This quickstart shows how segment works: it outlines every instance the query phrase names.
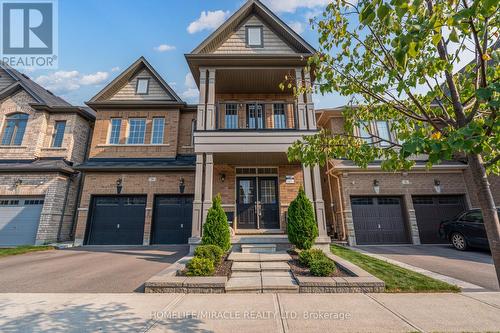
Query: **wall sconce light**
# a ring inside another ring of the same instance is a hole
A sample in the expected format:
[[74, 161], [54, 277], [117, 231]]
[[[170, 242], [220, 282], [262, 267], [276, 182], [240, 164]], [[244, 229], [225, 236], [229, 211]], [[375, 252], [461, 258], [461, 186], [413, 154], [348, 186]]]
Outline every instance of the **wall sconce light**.
[[220, 180], [221, 182], [225, 182], [226, 178], [226, 175], [224, 173], [220, 173], [222, 174], [219, 174]]
[[440, 180], [436, 179], [434, 181], [434, 188], [437, 193], [441, 193], [442, 189], [441, 187], [441, 183]]
[[179, 183], [179, 192], [182, 194], [184, 194], [185, 188], [185, 182], [184, 178], [180, 178]]
[[123, 187], [123, 180], [122, 178], [118, 178], [116, 182], [116, 186], [117, 194], [121, 194]]
[[16, 179], [14, 183], [14, 187], [17, 188], [22, 185], [23, 182], [22, 179], [18, 178], [19, 179]]
[[379, 194], [380, 192], [380, 182], [378, 180], [374, 180], [373, 183], [373, 189], [376, 194]]

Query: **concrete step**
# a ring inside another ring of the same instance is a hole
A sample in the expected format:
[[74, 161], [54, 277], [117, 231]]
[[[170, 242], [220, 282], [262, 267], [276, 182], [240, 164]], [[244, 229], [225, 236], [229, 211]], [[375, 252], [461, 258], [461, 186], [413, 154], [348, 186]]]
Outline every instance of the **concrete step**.
[[242, 244], [241, 247], [241, 252], [244, 253], [259, 253], [257, 254], [264, 253], [275, 253], [276, 251], [276, 244]]
[[283, 271], [287, 272], [290, 271], [290, 266], [285, 262], [262, 262], [261, 261], [260, 266], [262, 272], [267, 271]]
[[261, 254], [257, 253], [246, 253], [232, 252], [227, 259], [236, 262], [264, 262], [281, 261], [285, 262], [291, 260], [291, 256], [286, 253]]
[[259, 262], [233, 262], [231, 269], [232, 272], [259, 272], [261, 271], [261, 267]]
[[227, 293], [262, 293], [262, 280], [260, 276], [248, 277], [231, 277], [226, 284], [226, 289], [225, 287]]
[[286, 277], [266, 276], [262, 276], [262, 289], [263, 293], [299, 293], [299, 286], [293, 277]]

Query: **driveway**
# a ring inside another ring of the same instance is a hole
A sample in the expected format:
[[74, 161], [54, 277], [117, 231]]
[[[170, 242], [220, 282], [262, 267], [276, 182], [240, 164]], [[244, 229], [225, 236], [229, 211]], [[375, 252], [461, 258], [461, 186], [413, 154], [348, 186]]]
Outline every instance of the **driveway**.
[[357, 246], [362, 250], [379, 255], [414, 266], [474, 284], [490, 290], [500, 290], [492, 260], [491, 253], [484, 251], [474, 250], [463, 252], [458, 251], [448, 245], [423, 245], [421, 246]]
[[88, 247], [40, 252], [2, 258], [0, 260], [0, 293], [119, 293], [142, 292], [144, 282], [157, 273], [163, 270], [187, 254], [189, 250], [189, 246], [156, 246], [152, 247]]

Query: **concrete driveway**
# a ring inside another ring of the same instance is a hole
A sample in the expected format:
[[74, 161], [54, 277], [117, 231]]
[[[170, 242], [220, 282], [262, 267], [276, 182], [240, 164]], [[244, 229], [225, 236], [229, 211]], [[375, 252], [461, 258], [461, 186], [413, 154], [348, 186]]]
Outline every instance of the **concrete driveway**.
[[188, 253], [189, 246], [156, 246], [152, 247], [87, 247], [31, 253], [23, 255], [0, 258], [0, 293], [119, 293], [142, 292], [144, 282], [152, 276], [166, 268]]
[[478, 250], [472, 250], [464, 252], [458, 251], [448, 245], [424, 245], [420, 246], [357, 246], [362, 250], [427, 270], [444, 275], [480, 286], [489, 290], [500, 290], [496, 276], [491, 255], [489, 252]]

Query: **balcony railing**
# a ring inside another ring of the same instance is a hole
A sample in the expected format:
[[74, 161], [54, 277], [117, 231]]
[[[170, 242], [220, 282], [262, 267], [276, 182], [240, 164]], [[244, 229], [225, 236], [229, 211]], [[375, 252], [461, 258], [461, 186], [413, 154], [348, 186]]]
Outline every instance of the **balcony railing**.
[[298, 129], [297, 114], [297, 110], [294, 103], [263, 103], [259, 102], [245, 103], [221, 103], [217, 104], [216, 117], [216, 129], [229, 131], [248, 130], [260, 131], [261, 130], [293, 130]]

